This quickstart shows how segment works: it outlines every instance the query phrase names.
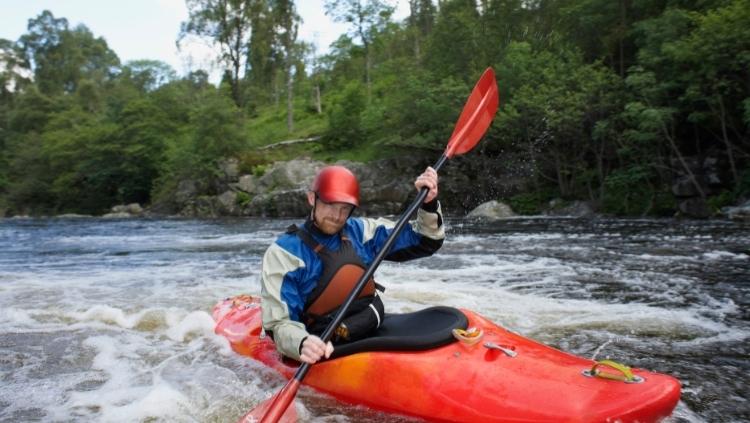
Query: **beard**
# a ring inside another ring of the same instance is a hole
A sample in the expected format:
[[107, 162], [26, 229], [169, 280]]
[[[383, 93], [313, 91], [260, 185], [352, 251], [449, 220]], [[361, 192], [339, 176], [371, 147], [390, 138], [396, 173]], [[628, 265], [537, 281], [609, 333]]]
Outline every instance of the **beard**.
[[327, 235], [332, 235], [338, 233], [342, 229], [346, 222], [345, 219], [340, 221], [326, 217], [322, 219], [315, 219], [315, 224], [319, 230]]

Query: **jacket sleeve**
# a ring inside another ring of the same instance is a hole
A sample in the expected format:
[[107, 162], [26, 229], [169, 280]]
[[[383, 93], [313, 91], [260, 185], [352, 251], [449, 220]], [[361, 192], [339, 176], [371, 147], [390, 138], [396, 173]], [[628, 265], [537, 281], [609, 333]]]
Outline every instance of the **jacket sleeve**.
[[[437, 200], [427, 204], [418, 209], [416, 220], [407, 225], [399, 235], [391, 250], [385, 259], [392, 261], [403, 261], [430, 256], [442, 246], [445, 236], [441, 206]], [[380, 251], [395, 227], [395, 222], [384, 218], [376, 219], [369, 219], [365, 218], [362, 220], [363, 226], [363, 242], [373, 257]]]
[[308, 334], [303, 323], [291, 319], [288, 305], [282, 298], [282, 288], [286, 295], [300, 295], [295, 292], [285, 292], [289, 290], [296, 290], [296, 283], [289, 279], [293, 279], [292, 272], [305, 266], [304, 262], [299, 258], [291, 254], [282, 248], [275, 242], [268, 249], [263, 258], [261, 276], [261, 299], [263, 328], [268, 331], [272, 331], [277, 350], [284, 355], [299, 361], [300, 357], [299, 348], [302, 341]]

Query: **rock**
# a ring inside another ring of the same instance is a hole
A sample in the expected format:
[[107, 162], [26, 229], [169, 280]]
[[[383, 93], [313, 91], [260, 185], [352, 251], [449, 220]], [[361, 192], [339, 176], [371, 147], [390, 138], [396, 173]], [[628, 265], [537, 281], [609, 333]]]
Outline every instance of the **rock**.
[[199, 191], [198, 184], [193, 180], [183, 180], [178, 183], [178, 186], [174, 194], [174, 201], [179, 205], [183, 205], [187, 203], [197, 195]]
[[674, 183], [671, 188], [673, 195], [679, 198], [683, 198], [690, 197], [699, 196], [700, 194], [697, 189], [691, 178], [687, 176], [682, 176], [677, 179]]
[[220, 171], [223, 176], [225, 181], [237, 181], [239, 174], [239, 160], [235, 158], [227, 158], [219, 162], [219, 167]]
[[480, 205], [466, 215], [469, 218], [481, 218], [495, 220], [503, 219], [516, 216], [509, 205], [493, 200], [488, 202], [487, 202]]
[[243, 211], [243, 215], [267, 217], [294, 217], [301, 218], [308, 215], [310, 208], [306, 197], [307, 188], [294, 190], [276, 191], [271, 193], [259, 195], [253, 198]]
[[139, 216], [143, 213], [143, 208], [137, 203], [132, 203], [127, 205], [116, 205], [111, 208], [111, 212], [104, 215], [101, 217], [110, 219], [115, 218], [129, 218]]
[[244, 175], [239, 178], [239, 181], [235, 184], [231, 184], [230, 186], [244, 192], [251, 194], [256, 194], [260, 193], [260, 188], [257, 177], [253, 175]]
[[286, 162], [276, 162], [268, 169], [264, 175], [257, 180], [258, 188], [253, 192], [269, 192], [273, 190], [279, 190], [281, 191], [299, 189], [303, 188], [308, 189], [319, 169], [325, 165], [325, 163], [306, 159], [297, 159]]
[[749, 200], [738, 206], [730, 207], [726, 207], [722, 208], [721, 213], [725, 216], [732, 220], [739, 221], [750, 222], [750, 200]]
[[137, 203], [133, 203], [126, 205], [117, 205], [112, 207], [111, 213], [125, 213], [133, 215], [141, 215], [143, 212], [143, 208]]
[[56, 218], [63, 219], [72, 219], [85, 218], [89, 218], [93, 217], [91, 215], [87, 215], [71, 213], [65, 213], [67, 214], [62, 214], [55, 216]]
[[594, 210], [590, 203], [583, 201], [575, 201], [567, 203], [561, 199], [552, 199], [549, 204], [549, 209], [545, 211], [544, 215], [553, 216], [580, 217], [590, 217], [594, 215]]
[[703, 219], [711, 216], [712, 212], [708, 206], [705, 201], [698, 197], [695, 197], [684, 200], [678, 202], [678, 208], [680, 213], [688, 217], [697, 218]]
[[179, 211], [179, 216], [186, 217], [199, 217], [203, 218], [212, 217], [220, 217], [219, 210], [221, 207], [217, 198], [217, 196], [200, 196], [186, 203], [184, 207]]
[[130, 218], [134, 217], [132, 214], [124, 212], [115, 212], [111, 213], [108, 213], [102, 216], [102, 218], [109, 219], [113, 219]]
[[218, 212], [224, 215], [236, 216], [240, 215], [240, 208], [237, 202], [237, 193], [232, 191], [227, 191], [217, 197]]

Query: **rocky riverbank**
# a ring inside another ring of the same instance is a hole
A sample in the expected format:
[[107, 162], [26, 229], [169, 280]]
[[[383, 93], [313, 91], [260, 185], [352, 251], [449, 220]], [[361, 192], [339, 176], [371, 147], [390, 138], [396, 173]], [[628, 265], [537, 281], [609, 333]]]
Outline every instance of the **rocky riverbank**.
[[[170, 197], [142, 211], [137, 205], [116, 206], [106, 217], [120, 217], [146, 215], [168, 215], [184, 217], [223, 217], [227, 216], [286, 217], [304, 217], [309, 210], [305, 194], [318, 170], [328, 163], [305, 158], [271, 164], [262, 174], [240, 174], [237, 160], [230, 159], [221, 164], [219, 175], [212, 188], [206, 187], [193, 180], [182, 180]], [[447, 215], [491, 219], [508, 218], [516, 215], [509, 205], [496, 201], [530, 190], [531, 182], [522, 160], [506, 158], [500, 163], [497, 159], [479, 157], [468, 159], [457, 157], [440, 171], [440, 198]], [[421, 170], [432, 164], [426, 157], [414, 156], [376, 161], [368, 164], [346, 161], [336, 162], [351, 169], [361, 182], [362, 206], [358, 212], [367, 215], [395, 215], [400, 213], [414, 194], [413, 179]], [[585, 201], [565, 202], [558, 199], [550, 202], [542, 213], [557, 216], [592, 217], [596, 211], [593, 205]], [[723, 209], [720, 216], [736, 220], [750, 220], [750, 201], [737, 206]], [[680, 202], [680, 213], [687, 217], [707, 218], [704, 206], [693, 213]], [[695, 201], [684, 192], [677, 190], [676, 199]]]
[[[197, 182], [188, 180], [182, 181], [171, 197], [149, 209], [150, 213], [175, 215], [189, 217], [247, 216], [272, 217], [303, 217], [310, 211], [305, 194], [318, 170], [328, 163], [305, 158], [283, 162], [275, 162], [262, 175], [238, 174], [236, 162], [231, 160], [221, 165], [221, 180], [215, 195], [205, 195]], [[462, 160], [458, 157], [443, 169], [440, 176], [440, 198], [446, 210], [450, 210], [450, 214], [462, 216], [484, 202], [517, 194], [524, 191], [527, 182], [520, 172], [500, 167], [499, 163], [489, 160]], [[413, 182], [416, 175], [432, 163], [421, 157], [401, 158], [382, 160], [366, 164], [357, 162], [341, 161], [336, 163], [350, 168], [360, 180], [362, 205], [359, 212], [366, 215], [392, 215], [400, 213], [414, 194]]]
[[[265, 168], [262, 174], [240, 174], [238, 160], [230, 159], [220, 164], [217, 178], [209, 186], [194, 180], [182, 180], [171, 193], [157, 202], [143, 208], [137, 204], [118, 205], [101, 217], [122, 218], [144, 216], [168, 216], [205, 218], [250, 216], [263, 217], [304, 217], [309, 210], [305, 194], [318, 170], [328, 163], [305, 158], [290, 161], [277, 162]], [[523, 160], [504, 157], [502, 161], [481, 156], [475, 156], [470, 159], [456, 157], [440, 171], [440, 198], [447, 216], [464, 216], [483, 219], [501, 219], [517, 215], [510, 206], [496, 200], [532, 190], [532, 182]], [[343, 161], [336, 162], [351, 169], [360, 179], [362, 206], [357, 212], [366, 215], [398, 215], [414, 196], [413, 179], [421, 170], [432, 164], [427, 158], [435, 154], [423, 156], [403, 157], [366, 163]], [[741, 221], [750, 221], [750, 201], [722, 209], [720, 213], [711, 215], [704, 201], [697, 197], [695, 187], [714, 188], [702, 180], [700, 185], [687, 180], [685, 175], [676, 173], [673, 192], [679, 208], [677, 213], [681, 216], [691, 218], [722, 217]], [[557, 216], [592, 217], [598, 212], [593, 204], [583, 201], [566, 202], [555, 198], [542, 210], [543, 214]], [[78, 215], [61, 215], [60, 217], [83, 217]], [[702, 172], [710, 175], [714, 172]]]

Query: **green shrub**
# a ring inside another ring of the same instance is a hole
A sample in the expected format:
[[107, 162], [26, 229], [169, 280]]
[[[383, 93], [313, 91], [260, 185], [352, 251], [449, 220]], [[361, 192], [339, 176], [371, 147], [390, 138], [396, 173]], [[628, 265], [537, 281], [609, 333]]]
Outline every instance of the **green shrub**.
[[542, 190], [540, 191], [528, 192], [515, 195], [511, 197], [507, 200], [512, 209], [517, 213], [523, 215], [535, 215], [540, 213], [546, 204], [554, 195], [554, 194], [547, 190]]
[[255, 165], [252, 169], [252, 174], [257, 177], [260, 177], [264, 175], [267, 171], [270, 165], [266, 164], [257, 164], [259, 165]]
[[650, 181], [652, 175], [648, 167], [639, 165], [629, 167], [620, 169], [614, 171], [605, 178], [605, 194], [602, 199], [602, 208], [604, 212], [611, 213], [617, 215], [640, 215], [648, 212], [652, 206], [652, 202], [656, 193]]
[[707, 198], [707, 203], [710, 209], [714, 211], [717, 211], [724, 207], [732, 205], [734, 202], [734, 196], [733, 192], [727, 190], [723, 190], [718, 194]]
[[241, 191], [237, 193], [236, 200], [236, 204], [241, 207], [245, 207], [246, 206], [251, 202], [252, 198], [248, 193], [242, 192]]

